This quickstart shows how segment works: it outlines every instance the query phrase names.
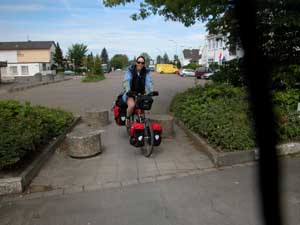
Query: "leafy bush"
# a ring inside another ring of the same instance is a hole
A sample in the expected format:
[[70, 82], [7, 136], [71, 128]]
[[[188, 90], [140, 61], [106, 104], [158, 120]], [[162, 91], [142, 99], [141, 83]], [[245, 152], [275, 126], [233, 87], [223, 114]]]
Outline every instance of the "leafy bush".
[[232, 85], [236, 87], [240, 87], [244, 85], [245, 83], [242, 76], [242, 66], [241, 61], [235, 59], [225, 63], [225, 64], [221, 66], [219, 71], [214, 73], [214, 75], [210, 77], [214, 82], [219, 83], [227, 83]]
[[[187, 65], [182, 67], [185, 69], [191, 69], [195, 70], [197, 68], [203, 66], [197, 63], [190, 63]], [[180, 68], [179, 66], [178, 68]]]
[[296, 110], [297, 108], [297, 106], [300, 101], [300, 91], [296, 89], [287, 89], [283, 91], [279, 91], [275, 92], [274, 96], [274, 100], [275, 104], [281, 107], [286, 109], [288, 108], [292, 110]]
[[97, 82], [105, 79], [106, 78], [102, 75], [89, 74], [85, 76], [82, 80], [82, 82]]
[[25, 156], [32, 152], [37, 151], [39, 146], [46, 143], [51, 139], [59, 135], [70, 125], [73, 120], [73, 116], [72, 113], [66, 112], [60, 109], [52, 109], [41, 106], [31, 106], [29, 102], [22, 104], [20, 102], [12, 100], [5, 101], [0, 101], [0, 169], [5, 167], [12, 166], [22, 159]]
[[[231, 151], [251, 149], [255, 147], [254, 136], [251, 129], [252, 124], [250, 117], [249, 109], [246, 92], [243, 88], [237, 87], [227, 84], [222, 84], [214, 83], [203, 87], [199, 86], [189, 89], [182, 93], [176, 95], [171, 104], [171, 110], [177, 118], [183, 121], [188, 128], [205, 138], [213, 146], [220, 148], [224, 151]], [[300, 140], [300, 118], [294, 107], [295, 100], [300, 94], [291, 89], [289, 93], [276, 93], [276, 111], [278, 115], [278, 130], [281, 143], [293, 140]], [[286, 104], [290, 104], [291, 107], [286, 107]]]
[[279, 88], [283, 89], [286, 88], [293, 88], [296, 83], [300, 84], [300, 66], [298, 65], [286, 65], [282, 66], [282, 65], [273, 69], [273, 84], [274, 88], [278, 89]]

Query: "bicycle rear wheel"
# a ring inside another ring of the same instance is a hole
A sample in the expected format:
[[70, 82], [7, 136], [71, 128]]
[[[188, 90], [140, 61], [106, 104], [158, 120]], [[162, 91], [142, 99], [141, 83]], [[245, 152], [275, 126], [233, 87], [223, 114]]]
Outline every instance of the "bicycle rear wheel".
[[154, 133], [152, 128], [148, 120], [145, 124], [145, 134], [144, 138], [145, 144], [142, 148], [141, 146], [142, 154], [146, 157], [150, 157], [152, 155], [154, 143]]

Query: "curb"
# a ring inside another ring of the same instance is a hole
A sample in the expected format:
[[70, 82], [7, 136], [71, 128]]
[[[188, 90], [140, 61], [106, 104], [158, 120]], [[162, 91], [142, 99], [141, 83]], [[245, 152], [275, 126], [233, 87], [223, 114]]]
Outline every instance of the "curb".
[[59, 144], [61, 144], [65, 137], [67, 133], [71, 131], [76, 125], [80, 120], [81, 118], [80, 116], [76, 116], [70, 127], [65, 130], [62, 134], [52, 141], [42, 152], [36, 159], [29, 164], [25, 170], [20, 173], [18, 177], [4, 178], [0, 179], [0, 195], [22, 193], [24, 190], [40, 170], [43, 165], [53, 153]]
[[22, 193], [17, 194], [17, 193], [10, 195], [4, 196], [0, 196], [0, 203], [11, 202], [42, 198], [56, 196], [67, 196], [71, 194], [80, 193], [85, 193], [98, 191], [102, 191], [114, 189], [120, 189], [137, 185], [140, 185], [162, 181], [165, 181], [173, 179], [182, 178], [190, 176], [206, 174], [206, 173], [215, 172], [219, 170], [216, 168], [207, 168], [205, 169], [198, 169], [182, 171], [181, 173], [174, 174], [153, 176], [149, 177], [145, 177], [138, 179], [129, 180], [123, 181], [115, 181], [98, 184], [85, 185], [58, 187], [48, 191], [42, 192]]
[[[174, 117], [175, 122], [179, 127], [183, 129], [188, 136], [189, 136], [199, 149], [207, 155], [216, 167], [230, 166], [243, 163], [255, 161], [259, 158], [259, 153], [257, 149], [240, 151], [228, 152], [219, 152], [207, 144], [205, 140], [195, 133], [187, 128], [182, 121]], [[278, 146], [278, 156], [284, 156], [298, 154], [300, 153], [300, 143], [295, 142], [291, 143], [283, 144]]]

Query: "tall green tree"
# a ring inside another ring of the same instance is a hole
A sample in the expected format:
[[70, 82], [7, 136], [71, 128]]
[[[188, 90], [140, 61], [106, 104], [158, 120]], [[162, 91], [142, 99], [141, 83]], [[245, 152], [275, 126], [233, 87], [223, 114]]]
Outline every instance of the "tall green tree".
[[[300, 23], [299, 14], [300, 2], [296, 0], [262, 0], [255, 2], [257, 11], [256, 20], [257, 31], [260, 35], [259, 45], [264, 54], [273, 65], [274, 68], [292, 64], [300, 64]], [[206, 23], [207, 30], [213, 34], [222, 34], [228, 37], [227, 43], [230, 48], [234, 49], [236, 45], [240, 44], [238, 29], [239, 30], [236, 18], [235, 1], [193, 0], [188, 1], [178, 0], [145, 0], [140, 5], [140, 10], [131, 16], [133, 20], [143, 19], [153, 14], [163, 16], [166, 20], [178, 21], [182, 23], [186, 26], [190, 26], [199, 21]], [[134, 2], [136, 0], [104, 0], [105, 6], [112, 7], [122, 4]]]
[[101, 59], [102, 63], [107, 64], [108, 64], [109, 60], [109, 58], [106, 48], [103, 48], [102, 52], [101, 53]]
[[161, 62], [163, 61], [161, 56], [159, 54], [156, 59], [156, 63], [159, 64], [163, 63]]
[[166, 52], [163, 57], [163, 62], [167, 64], [170, 63], [169, 57], [168, 56]]
[[70, 60], [74, 61], [75, 66], [78, 67], [82, 65], [83, 59], [83, 58], [86, 54], [88, 50], [88, 47], [85, 45], [81, 43], [75, 43], [77, 44], [73, 44], [70, 48], [69, 46], [68, 52], [68, 56]]
[[58, 68], [62, 68], [63, 66], [63, 53], [61, 48], [60, 47], [59, 43], [57, 42], [54, 55], [53, 58], [54, 62], [57, 64]]
[[99, 55], [96, 55], [95, 59], [94, 60], [93, 74], [99, 75], [103, 75], [103, 73], [101, 65], [102, 63]]
[[94, 57], [92, 51], [87, 57], [87, 65], [86, 65], [88, 70], [91, 71], [93, 70], [95, 62], [94, 61]]
[[143, 52], [142, 54], [141, 52], [141, 57], [142, 55], [145, 59], [145, 65], [148, 66], [150, 65], [151, 58], [149, 54], [145, 52]]
[[110, 61], [110, 65], [115, 69], [122, 69], [126, 67], [129, 63], [129, 59], [128, 59], [127, 55], [119, 54], [115, 54], [117, 55], [114, 55]]

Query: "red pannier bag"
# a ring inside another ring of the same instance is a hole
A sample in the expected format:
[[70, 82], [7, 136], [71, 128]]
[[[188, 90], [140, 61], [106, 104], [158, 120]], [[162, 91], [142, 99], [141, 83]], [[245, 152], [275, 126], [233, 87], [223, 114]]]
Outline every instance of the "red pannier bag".
[[121, 124], [120, 118], [121, 120], [120, 115], [120, 107], [116, 105], [114, 105], [113, 109], [114, 113], [114, 117], [116, 124], [120, 126]]
[[154, 136], [154, 146], [159, 146], [161, 144], [162, 134], [162, 128], [160, 124], [153, 122], [151, 124], [153, 130]]
[[133, 122], [130, 128], [130, 144], [136, 147], [140, 147], [144, 146], [144, 131], [145, 127], [143, 123], [139, 123], [135, 122], [134, 124]]

